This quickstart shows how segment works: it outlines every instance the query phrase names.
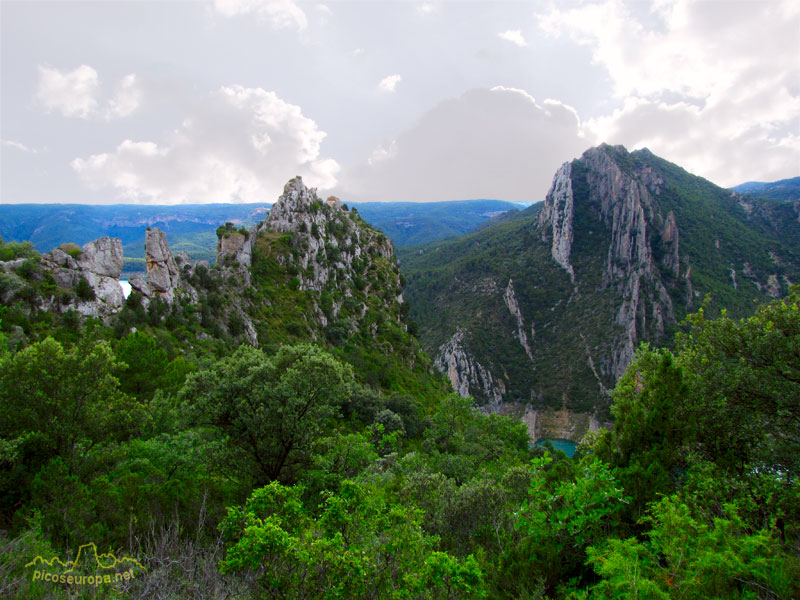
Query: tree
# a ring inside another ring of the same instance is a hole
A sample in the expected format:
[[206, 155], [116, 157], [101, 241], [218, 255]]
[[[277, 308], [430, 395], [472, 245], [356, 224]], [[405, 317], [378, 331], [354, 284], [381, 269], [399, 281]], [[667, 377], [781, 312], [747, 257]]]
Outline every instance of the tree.
[[122, 387], [125, 391], [141, 399], [151, 399], [156, 390], [160, 387], [161, 379], [165, 376], [168, 359], [166, 352], [159, 347], [155, 339], [144, 333], [136, 331], [123, 338], [117, 343], [116, 356], [123, 364], [120, 369], [119, 374]]
[[699, 440], [706, 458], [742, 474], [754, 467], [797, 474], [800, 470], [800, 297], [796, 288], [790, 296], [760, 307], [755, 315], [747, 319], [732, 320], [725, 313], [717, 320], [707, 320], [702, 310], [688, 318], [691, 327], [690, 334], [677, 337], [677, 348], [692, 391], [692, 408], [690, 418], [696, 420], [700, 434]]
[[652, 525], [646, 541], [609, 539], [597, 546], [588, 549], [588, 562], [603, 579], [591, 588], [589, 598], [640, 599], [664, 600], [672, 598], [770, 598], [783, 599], [796, 598], [799, 591], [800, 562], [794, 557], [782, 553], [779, 545], [768, 530], [752, 531], [739, 516], [734, 505], [725, 505], [723, 515], [709, 522], [698, 518], [677, 496], [669, 496], [654, 504], [642, 522]]
[[685, 418], [688, 409], [689, 391], [684, 381], [683, 371], [669, 350], [655, 350], [644, 344], [639, 350], [635, 359], [618, 382], [612, 394], [613, 403], [611, 411], [615, 419], [615, 430], [600, 435], [593, 448], [597, 455], [616, 468], [615, 473], [632, 499], [630, 509], [634, 523], [641, 515], [647, 504], [659, 494], [668, 493], [674, 489], [675, 479], [686, 467], [682, 458], [683, 444], [695, 434], [694, 421]]
[[460, 561], [451, 555], [433, 550], [434, 539], [424, 534], [421, 528], [421, 512], [386, 498], [379, 491], [346, 479], [337, 492], [328, 492], [317, 517], [302, 502], [303, 489], [298, 486], [288, 487], [275, 482], [255, 491], [244, 506], [230, 509], [221, 527], [228, 544], [226, 556], [220, 565], [223, 573], [250, 570], [256, 572], [261, 588], [258, 596], [272, 598], [341, 599], [479, 599], [485, 597], [482, 574], [474, 558], [469, 556]]
[[301, 469], [311, 464], [312, 445], [336, 414], [354, 380], [351, 369], [314, 345], [303, 344], [294, 346], [282, 346], [273, 357], [249, 346], [242, 346], [230, 357], [220, 360], [206, 370], [190, 375], [180, 395], [196, 424], [216, 427], [227, 437], [229, 448], [234, 452], [235, 471], [249, 470], [256, 483], [263, 484], [276, 479], [285, 482], [294, 481]]
[[71, 465], [90, 447], [104, 440], [126, 438], [138, 417], [140, 407], [119, 390], [119, 381], [112, 374], [118, 366], [107, 342], [84, 342], [82, 346], [65, 350], [60, 343], [50, 337], [24, 349], [0, 363], [0, 435], [7, 439], [34, 433], [46, 455], [62, 457], [67, 465]]
[[47, 338], [12, 355], [0, 358], [0, 465], [1, 512], [8, 517], [30, 493], [34, 476], [48, 463], [57, 461], [67, 476], [72, 477], [93, 447], [107, 441], [128, 439], [136, 425], [146, 420], [140, 405], [120, 391], [118, 381], [112, 373], [118, 367], [108, 343], [85, 340], [80, 346], [66, 349], [54, 339]]

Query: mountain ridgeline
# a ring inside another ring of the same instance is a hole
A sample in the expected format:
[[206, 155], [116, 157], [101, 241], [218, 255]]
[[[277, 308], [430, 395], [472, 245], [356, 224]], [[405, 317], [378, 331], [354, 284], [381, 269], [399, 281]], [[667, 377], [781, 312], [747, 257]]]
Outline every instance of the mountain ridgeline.
[[622, 147], [605, 145], [586, 151], [581, 158], [564, 164], [557, 172], [545, 201], [496, 224], [453, 241], [435, 243], [401, 252], [401, 264], [408, 282], [406, 293], [424, 345], [460, 395], [472, 395], [488, 411], [515, 414], [527, 422], [531, 435], [579, 440], [586, 431], [608, 421], [609, 393], [642, 342], [669, 346], [684, 317], [704, 305], [712, 314], [725, 307], [733, 317], [750, 314], [758, 303], [787, 294], [791, 283], [800, 281], [800, 202], [776, 202], [726, 191], [644, 150], [629, 153]]
[[408, 305], [403, 300], [401, 280], [392, 244], [384, 234], [368, 225], [359, 215], [333, 198], [323, 201], [297, 177], [289, 182], [263, 222], [249, 228], [228, 223], [217, 228], [216, 264], [193, 260], [185, 253], [172, 253], [165, 233], [157, 228], [147, 228], [144, 247], [146, 273], [130, 277], [131, 295], [125, 300], [119, 282], [124, 260], [122, 242], [117, 238], [104, 237], [84, 245], [66, 244], [40, 257], [29, 244], [7, 244], [6, 251], [18, 250], [20, 255], [0, 263], [0, 300], [5, 306], [2, 324], [15, 344], [46, 337], [55, 325], [76, 328], [80, 319], [97, 318], [120, 334], [144, 327], [154, 328], [161, 343], [178, 353], [202, 354], [206, 350], [220, 356], [241, 343], [270, 349], [282, 344], [313, 342], [328, 348], [355, 367], [366, 383], [389, 390], [409, 391], [429, 384], [442, 390], [431, 365], [407, 326]]

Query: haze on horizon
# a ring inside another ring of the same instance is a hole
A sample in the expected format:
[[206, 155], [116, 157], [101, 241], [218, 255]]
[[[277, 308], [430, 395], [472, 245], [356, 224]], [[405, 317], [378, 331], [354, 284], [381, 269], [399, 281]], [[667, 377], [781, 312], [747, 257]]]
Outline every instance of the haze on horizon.
[[218, 0], [203, 2], [1, 2], [0, 7], [0, 203], [171, 204], [221, 202], [274, 202], [287, 180], [298, 173], [310, 185], [348, 201], [434, 201], [487, 197], [529, 203], [543, 199], [557, 166], [599, 143], [623, 144], [630, 150], [642, 147], [720, 185], [730, 186], [750, 180], [771, 181], [800, 175], [800, 4], [791, 0], [696, 2], [681, 0], [580, 2], [294, 2], [290, 0]]

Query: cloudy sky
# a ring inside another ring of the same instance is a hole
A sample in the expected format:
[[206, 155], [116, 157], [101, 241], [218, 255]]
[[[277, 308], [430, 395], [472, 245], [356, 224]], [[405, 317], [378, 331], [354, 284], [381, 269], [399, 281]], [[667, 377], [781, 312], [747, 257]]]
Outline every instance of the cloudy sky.
[[324, 194], [334, 193], [346, 201], [421, 201], [492, 198], [531, 202], [543, 199], [557, 166], [601, 142], [645, 148], [725, 187], [749, 180], [767, 181], [800, 175], [800, 2], [792, 0], [689, 2], [681, 0], [572, 2], [379, 2], [263, 0], [216, 0], [204, 2], [41, 2], [0, 0], [1, 45], [0, 115], [0, 202], [177, 203], [274, 201], [287, 180], [297, 174]]

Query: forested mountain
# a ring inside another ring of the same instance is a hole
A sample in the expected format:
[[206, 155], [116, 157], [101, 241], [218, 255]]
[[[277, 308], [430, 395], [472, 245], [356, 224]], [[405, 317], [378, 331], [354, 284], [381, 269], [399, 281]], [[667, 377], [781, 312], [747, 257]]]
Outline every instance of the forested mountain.
[[[800, 594], [800, 485], [800, 299], [796, 293], [753, 308], [750, 299], [768, 299], [795, 276], [794, 244], [773, 245], [777, 237], [794, 235], [797, 207], [740, 199], [647, 154], [602, 146], [561, 169], [546, 203], [509, 216], [466, 238], [430, 247], [417, 258], [442, 260], [430, 274], [438, 277], [449, 268], [473, 324], [481, 317], [500, 334], [502, 321], [487, 301], [496, 293], [511, 319], [510, 340], [537, 358], [542, 337], [549, 336], [565, 361], [552, 367], [579, 375], [590, 356], [601, 382], [610, 363], [593, 346], [607, 314], [635, 302], [634, 334], [643, 337], [658, 302], [666, 340], [669, 326], [710, 291], [721, 299], [689, 320], [671, 350], [641, 347], [607, 398], [615, 429], [587, 435], [574, 457], [534, 443], [519, 419], [476, 411], [472, 400], [454, 393], [417, 341], [392, 244], [387, 237], [333, 197], [323, 201], [298, 178], [290, 180], [264, 220], [252, 226], [220, 225], [214, 266], [172, 251], [166, 233], [153, 226], [144, 233], [145, 276], [131, 278], [133, 292], [125, 299], [118, 281], [124, 262], [122, 241], [106, 237], [79, 246], [69, 242], [41, 256], [30, 243], [0, 242], [0, 596], [29, 600], [94, 598], [202, 598], [364, 600], [795, 598]], [[764, 260], [744, 254], [751, 271], [726, 293], [714, 262], [702, 267], [700, 252], [719, 249], [722, 265], [752, 244], [768, 254]], [[496, 291], [489, 274], [500, 266], [538, 272], [536, 280], [501, 280]], [[692, 240], [689, 232], [709, 212], [718, 225], [707, 244]], [[753, 316], [709, 318], [722, 300]], [[627, 349], [632, 329], [613, 330], [611, 348]], [[547, 300], [532, 318], [525, 304], [531, 292]], [[583, 324], [587, 332], [568, 330], [560, 306]], [[499, 359], [506, 348], [499, 337], [486, 339]], [[576, 355], [566, 362], [574, 340], [550, 332], [581, 338]], [[442, 318], [452, 323], [452, 303], [442, 303]], [[581, 387], [566, 380], [563, 398]]]
[[756, 304], [785, 295], [792, 283], [800, 281], [800, 202], [779, 202], [731, 193], [643, 150], [629, 153], [623, 147], [602, 145], [559, 169], [543, 205], [532, 207], [510, 219], [461, 238], [406, 250], [400, 255], [413, 317], [420, 325], [421, 341], [460, 394], [473, 396], [493, 411], [518, 414], [528, 423], [531, 435], [580, 439], [589, 427], [608, 420], [609, 395], [642, 341], [669, 346], [684, 316], [706, 304], [707, 314], [717, 314], [724, 308], [737, 317], [750, 314]]
[[800, 176], [773, 182], [747, 182], [733, 187], [732, 190], [740, 194], [746, 194], [761, 198], [767, 198], [780, 201], [793, 202], [800, 200]]

